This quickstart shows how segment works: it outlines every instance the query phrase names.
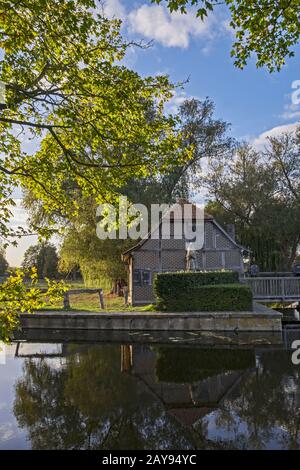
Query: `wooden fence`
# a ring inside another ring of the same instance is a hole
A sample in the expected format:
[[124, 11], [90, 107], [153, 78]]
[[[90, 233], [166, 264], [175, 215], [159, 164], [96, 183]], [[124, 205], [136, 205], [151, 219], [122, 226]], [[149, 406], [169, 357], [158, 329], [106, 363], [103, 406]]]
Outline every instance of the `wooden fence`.
[[286, 302], [291, 301], [300, 301], [300, 277], [251, 277], [241, 279], [241, 282], [248, 284], [251, 287], [253, 294], [255, 300], [268, 301], [282, 301]]
[[99, 297], [99, 305], [101, 309], [105, 309], [104, 300], [104, 296], [102, 287], [97, 289], [71, 289], [64, 293], [63, 301], [63, 305], [65, 309], [69, 309], [70, 307], [70, 295], [75, 294], [96, 293], [98, 293]]

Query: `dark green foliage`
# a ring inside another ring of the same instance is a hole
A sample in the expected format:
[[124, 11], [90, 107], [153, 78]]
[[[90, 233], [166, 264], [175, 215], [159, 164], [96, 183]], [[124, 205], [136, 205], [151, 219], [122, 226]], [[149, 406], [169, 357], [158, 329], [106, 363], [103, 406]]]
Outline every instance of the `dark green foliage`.
[[22, 268], [26, 270], [31, 269], [34, 267], [37, 269], [37, 274], [39, 278], [43, 278], [47, 277], [52, 279], [58, 277], [58, 257], [56, 247], [52, 244], [45, 242], [40, 242], [35, 245], [30, 246], [25, 252], [24, 257], [22, 264]]
[[154, 283], [154, 287], [157, 298], [157, 308], [162, 310], [173, 311], [241, 311], [252, 310], [252, 293], [249, 286], [238, 284], [238, 273], [229, 271], [225, 272], [200, 272], [194, 273], [190, 272], [170, 273], [161, 273], [157, 275]]
[[286, 264], [280, 240], [276, 240], [277, 233], [274, 229], [273, 234], [268, 234], [260, 227], [256, 227], [255, 230], [248, 227], [243, 231], [241, 233], [241, 238], [243, 246], [246, 246], [251, 248], [252, 263], [258, 265], [261, 272], [273, 272], [291, 269]]
[[[104, 265], [106, 263], [96, 260], [93, 262], [82, 262], [81, 268], [84, 284], [88, 288], [98, 288], [100, 287], [107, 291], [111, 290], [112, 285], [113, 277], [111, 277], [107, 270], [108, 266]], [[114, 260], [113, 258], [110, 265], [113, 265]], [[120, 262], [121, 267], [123, 267], [121, 264]], [[126, 274], [125, 272], [124, 278]]]
[[299, 148], [300, 140], [300, 133], [297, 129], [295, 133], [285, 134], [270, 138], [268, 144], [263, 152], [259, 152], [249, 145], [242, 145], [238, 147], [234, 159], [212, 159], [204, 183], [207, 187], [211, 201], [206, 207], [207, 212], [213, 216], [223, 226], [231, 223], [235, 224], [238, 243], [251, 249], [251, 262], [259, 265], [261, 271], [291, 271], [298, 250], [300, 235], [299, 225], [300, 213], [299, 195], [300, 191], [300, 180], [299, 176], [300, 158]]
[[[212, 158], [218, 160], [225, 157], [230, 158], [234, 147], [234, 140], [227, 134], [230, 127], [228, 123], [215, 117], [215, 105], [213, 101], [208, 98], [201, 100], [193, 98], [189, 98], [182, 103], [179, 108], [178, 118], [180, 118], [181, 128], [184, 138], [185, 146], [192, 146], [193, 150], [190, 160], [174, 169], [167, 180], [166, 177], [162, 183], [165, 191], [168, 191], [170, 195], [175, 194], [188, 199], [192, 194], [192, 187], [203, 184], [203, 177], [200, 177], [203, 157]], [[182, 191], [186, 186], [186, 192]]]
[[243, 350], [232, 350], [226, 349], [222, 350], [186, 348], [159, 348], [158, 357], [156, 365], [156, 373], [158, 380], [162, 382], [189, 383], [200, 381], [213, 376], [229, 371], [244, 370], [255, 366], [255, 356], [253, 351]]
[[187, 288], [198, 287], [204, 285], [231, 284], [239, 281], [239, 277], [238, 272], [232, 271], [223, 271], [201, 272], [192, 272], [182, 271], [180, 272], [160, 273], [156, 275], [155, 286], [155, 292], [159, 295], [164, 292], [169, 292], [169, 290], [185, 289]]
[[213, 285], [194, 287], [183, 291], [166, 294], [162, 297], [159, 297], [158, 308], [171, 311], [210, 311], [245, 311], [252, 310], [252, 292], [249, 286], [238, 284], [225, 284], [223, 285]]

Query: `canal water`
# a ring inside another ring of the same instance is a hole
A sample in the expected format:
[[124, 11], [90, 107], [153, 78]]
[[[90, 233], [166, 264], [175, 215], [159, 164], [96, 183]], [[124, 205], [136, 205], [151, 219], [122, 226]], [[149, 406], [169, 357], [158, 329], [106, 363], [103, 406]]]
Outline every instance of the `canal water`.
[[185, 335], [157, 336], [137, 334], [128, 339], [108, 341], [74, 341], [64, 342], [51, 338], [30, 338], [7, 345], [0, 358], [0, 449], [269, 449], [300, 449], [300, 365], [293, 364], [294, 342], [300, 339], [300, 330], [292, 329], [271, 341], [251, 334], [247, 337], [190, 333]]

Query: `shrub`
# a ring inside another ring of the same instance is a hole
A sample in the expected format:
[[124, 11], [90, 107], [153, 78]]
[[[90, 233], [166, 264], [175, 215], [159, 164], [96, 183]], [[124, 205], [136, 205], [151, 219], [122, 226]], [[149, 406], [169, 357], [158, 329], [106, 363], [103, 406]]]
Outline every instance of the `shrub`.
[[[157, 308], [169, 311], [239, 311], [252, 310], [252, 292], [250, 287], [246, 285], [235, 283], [230, 284], [228, 283], [220, 284], [215, 281], [221, 280], [218, 276], [212, 279], [215, 284], [207, 285], [202, 285], [203, 281], [207, 282], [208, 277], [198, 275], [211, 273], [187, 273], [191, 276], [176, 276], [163, 273], [165, 274], [158, 274], [155, 280], [155, 290], [157, 297]], [[229, 273], [217, 273], [220, 274], [227, 274], [230, 279]], [[182, 283], [177, 279], [183, 279]], [[197, 283], [198, 279], [201, 282]]]
[[155, 291], [159, 297], [161, 292], [173, 292], [178, 290], [183, 290], [194, 287], [198, 287], [204, 285], [231, 284], [239, 282], [239, 276], [238, 272], [232, 271], [197, 272], [187, 272], [181, 271], [183, 272], [158, 273], [155, 282]]

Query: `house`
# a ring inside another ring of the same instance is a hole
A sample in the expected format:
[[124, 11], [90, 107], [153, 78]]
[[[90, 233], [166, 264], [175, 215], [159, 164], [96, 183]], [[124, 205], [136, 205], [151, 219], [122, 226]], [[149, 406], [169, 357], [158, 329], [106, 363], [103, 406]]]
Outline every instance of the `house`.
[[[122, 254], [123, 261], [127, 264], [129, 276], [128, 293], [128, 301], [133, 305], [140, 305], [150, 303], [155, 300], [153, 285], [154, 275], [159, 272], [172, 272], [185, 270], [210, 271], [224, 269], [235, 270], [242, 274], [244, 273], [243, 253], [245, 249], [235, 241], [232, 229], [230, 233], [220, 226], [212, 216], [199, 210], [195, 204], [189, 204], [191, 208], [190, 215], [185, 215], [185, 211], [174, 211], [170, 210], [168, 214], [163, 216], [159, 226], [133, 247]], [[204, 236], [202, 249], [192, 251], [184, 236], [179, 239], [175, 238], [176, 226], [186, 223], [193, 225], [202, 219]], [[161, 225], [165, 217], [169, 217], [170, 223], [170, 239], [163, 239]], [[183, 206], [189, 202], [180, 200], [178, 205]]]

